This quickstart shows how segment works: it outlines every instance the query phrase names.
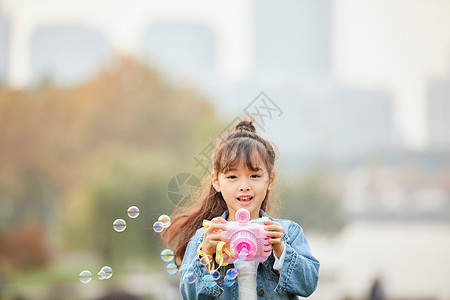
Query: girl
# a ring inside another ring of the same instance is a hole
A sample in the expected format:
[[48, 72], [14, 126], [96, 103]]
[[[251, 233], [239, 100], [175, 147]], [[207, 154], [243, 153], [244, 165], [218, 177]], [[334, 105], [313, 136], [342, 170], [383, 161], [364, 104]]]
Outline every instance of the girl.
[[[275, 152], [270, 142], [257, 135], [251, 121], [241, 121], [236, 127], [234, 132], [219, 140], [213, 155], [213, 168], [211, 176], [204, 179], [200, 196], [187, 206], [178, 208], [172, 216], [172, 224], [164, 233], [163, 237], [169, 244], [176, 239], [175, 256], [178, 261], [182, 260], [181, 269], [182, 278], [180, 287], [183, 299], [297, 299], [297, 295], [307, 297], [316, 289], [320, 264], [311, 254], [309, 246], [301, 227], [293, 221], [280, 219], [273, 219], [266, 214], [270, 209], [269, 194], [274, 183], [275, 175], [274, 166]], [[245, 262], [239, 271], [239, 276], [233, 285], [227, 287], [223, 281], [223, 276], [235, 265], [231, 264], [219, 268], [221, 278], [211, 284], [203, 280], [214, 264], [212, 258], [206, 264], [202, 257], [214, 258], [218, 243], [228, 240], [222, 232], [227, 221], [235, 221], [235, 212], [241, 208], [246, 208], [250, 213], [250, 221], [265, 216], [264, 229], [268, 237], [268, 241], [273, 247], [273, 251], [267, 260], [262, 263]], [[194, 274], [190, 276], [196, 279], [194, 283], [189, 283], [183, 278], [188, 271]], [[204, 220], [212, 220], [207, 228], [202, 226]], [[205, 255], [198, 255], [198, 250]]]

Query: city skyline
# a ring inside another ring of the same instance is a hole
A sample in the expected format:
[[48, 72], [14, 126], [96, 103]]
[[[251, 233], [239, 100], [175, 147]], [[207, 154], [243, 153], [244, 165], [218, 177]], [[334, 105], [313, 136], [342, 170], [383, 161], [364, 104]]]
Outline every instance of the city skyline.
[[[340, 96], [345, 89], [351, 97], [369, 97], [370, 92], [386, 94], [392, 106], [383, 110], [395, 122], [387, 127], [398, 130], [400, 139], [406, 148], [414, 151], [427, 149], [436, 138], [429, 134], [430, 126], [435, 126], [430, 116], [433, 111], [427, 90], [429, 78], [444, 78], [450, 67], [450, 38], [445, 37], [445, 28], [450, 27], [445, 8], [450, 5], [439, 1], [428, 2], [412, 1], [403, 9], [402, 1], [356, 4], [351, 1], [290, 1], [275, 7], [268, 1], [235, 1], [214, 9], [213, 4], [198, 0], [187, 5], [175, 0], [170, 6], [159, 1], [151, 1], [144, 5], [136, 0], [128, 6], [109, 0], [110, 14], [97, 13], [106, 5], [106, 1], [97, 1], [88, 7], [82, 2], [69, 5], [63, 1], [43, 0], [39, 4], [25, 0], [17, 1], [3, 0], [2, 15], [9, 22], [10, 50], [6, 55], [8, 63], [4, 68], [11, 86], [24, 86], [48, 73], [62, 79], [72, 75], [63, 69], [70, 67], [51, 61], [53, 54], [47, 48], [57, 48], [57, 42], [64, 39], [65, 31], [60, 31], [58, 39], [55, 30], [65, 24], [79, 33], [65, 37], [74, 40], [85, 33], [103, 40], [103, 49], [94, 56], [88, 46], [82, 58], [87, 73], [91, 74], [114, 54], [129, 53], [150, 63], [155, 62], [169, 74], [193, 80], [213, 92], [215, 104], [227, 108], [231, 112], [239, 110], [243, 98], [250, 100], [243, 90], [245, 86], [262, 89], [299, 112], [305, 100], [299, 99], [299, 95], [309, 94], [306, 101], [312, 101], [315, 110], [339, 109], [339, 103], [323, 108], [335, 99], [347, 100]], [[29, 26], [27, 46], [13, 52], [21, 44], [14, 41], [17, 32]], [[340, 132], [332, 121], [314, 121], [318, 130]], [[119, 27], [113, 19], [125, 11], [138, 19], [122, 18]], [[328, 96], [320, 95], [324, 86], [332, 87]], [[230, 22], [228, 16], [239, 11], [237, 18]], [[73, 64], [79, 67], [78, 78], [82, 78], [83, 72], [78, 62]], [[311, 147], [325, 146], [323, 140], [317, 142]], [[389, 14], [382, 15], [385, 7], [390, 7]], [[350, 106], [349, 115], [359, 112]], [[190, 49], [186, 54], [176, 48]], [[26, 58], [28, 51], [30, 63], [26, 67]], [[226, 100], [231, 94], [238, 100]], [[319, 97], [328, 97], [321, 104]], [[194, 56], [201, 50], [206, 51], [201, 55]], [[286, 98], [299, 103], [285, 102]], [[143, 9], [130, 8], [132, 4]], [[49, 59], [46, 71], [45, 58]], [[355, 98], [348, 103], [361, 101]], [[183, 42], [182, 36], [190, 37]], [[190, 44], [190, 38], [197, 41]], [[376, 16], [384, 16], [381, 21]], [[304, 145], [297, 143], [296, 148]]]

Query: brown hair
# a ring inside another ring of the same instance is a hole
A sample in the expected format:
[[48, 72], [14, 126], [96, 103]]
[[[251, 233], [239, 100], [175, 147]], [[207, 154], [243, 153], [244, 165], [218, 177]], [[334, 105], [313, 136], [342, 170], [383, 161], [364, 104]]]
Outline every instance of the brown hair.
[[[223, 198], [221, 193], [216, 191], [212, 185], [210, 174], [206, 174], [202, 181], [201, 186], [198, 192], [189, 202], [182, 206], [176, 208], [171, 217], [172, 223], [170, 227], [164, 230], [162, 236], [166, 243], [170, 244], [176, 240], [174, 251], [177, 265], [183, 259], [187, 245], [190, 239], [201, 226], [205, 219], [210, 220], [215, 217], [222, 215], [227, 208], [226, 202]], [[268, 141], [258, 135], [252, 121], [241, 121], [236, 126], [233, 132], [218, 140], [213, 156], [213, 171], [216, 176], [244, 162], [250, 170], [256, 170], [258, 159], [262, 160], [266, 167], [268, 174], [272, 174], [276, 157], [274, 146]], [[269, 194], [269, 190], [261, 205], [261, 209], [267, 212], [270, 212]]]

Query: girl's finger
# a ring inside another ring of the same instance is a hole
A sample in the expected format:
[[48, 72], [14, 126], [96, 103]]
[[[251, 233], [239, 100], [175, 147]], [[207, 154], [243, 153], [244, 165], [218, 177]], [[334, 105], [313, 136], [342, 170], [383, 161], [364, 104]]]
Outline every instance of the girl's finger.
[[215, 217], [217, 218], [213, 218], [209, 223], [205, 231], [205, 233], [213, 232], [214, 233], [219, 233], [223, 230], [225, 230], [225, 228], [224, 224], [226, 224], [226, 221], [221, 217]]
[[204, 239], [204, 240], [208, 242], [215, 241], [217, 242], [222, 241], [227, 241], [227, 237], [223, 234], [219, 233], [208, 233], [210, 234], [205, 234]]
[[265, 219], [264, 224], [267, 225], [275, 224], [281, 226], [280, 224], [270, 219]]
[[[219, 223], [212, 223], [205, 229], [205, 233], [211, 233], [218, 232], [221, 230], [225, 230], [226, 229], [224, 225]], [[219, 231], [217, 231], [218, 229]]]
[[275, 238], [273, 239], [269, 239], [268, 242], [273, 245], [276, 244], [282, 243], [282, 238]]
[[269, 238], [282, 238], [284, 237], [284, 233], [283, 232], [273, 231], [267, 231], [266, 234]]
[[206, 243], [208, 247], [213, 248], [215, 249], [218, 243], [222, 241], [220, 240], [208, 240], [208, 242]]
[[214, 223], [226, 223], [226, 220], [221, 217], [216, 217], [212, 219], [211, 222]]
[[225, 235], [221, 234], [214, 234], [212, 235], [211, 236], [211, 240], [219, 242], [221, 241], [225, 241], [225, 242], [227, 241], [227, 237]]
[[265, 225], [264, 229], [269, 232], [269, 231], [284, 232], [284, 231], [283, 227], [282, 227], [278, 225], [273, 224], [271, 225]]

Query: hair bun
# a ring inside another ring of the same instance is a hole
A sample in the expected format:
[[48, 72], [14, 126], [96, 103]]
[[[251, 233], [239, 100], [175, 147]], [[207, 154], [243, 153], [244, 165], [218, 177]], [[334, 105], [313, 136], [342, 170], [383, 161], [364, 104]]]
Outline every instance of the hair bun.
[[241, 121], [236, 125], [235, 130], [235, 131], [239, 130], [243, 130], [248, 131], [255, 133], [256, 131], [256, 130], [253, 124], [253, 121], [248, 121], [244, 120], [246, 121]]

